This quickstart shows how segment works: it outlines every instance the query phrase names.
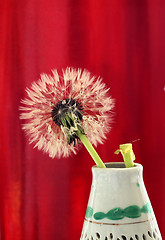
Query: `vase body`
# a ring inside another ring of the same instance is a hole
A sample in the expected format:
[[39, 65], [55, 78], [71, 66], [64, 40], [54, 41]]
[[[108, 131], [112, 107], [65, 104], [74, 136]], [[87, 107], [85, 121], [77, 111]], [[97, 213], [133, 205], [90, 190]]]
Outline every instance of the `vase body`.
[[141, 164], [137, 164], [132, 168], [125, 168], [124, 163], [107, 163], [105, 168], [92, 167], [92, 171], [93, 177], [89, 199], [85, 218], [80, 240], [111, 240], [109, 239], [118, 240], [148, 240], [155, 239], [160, 240], [162, 239], [156, 220], [145, 186], [143, 180], [142, 174], [143, 168]]

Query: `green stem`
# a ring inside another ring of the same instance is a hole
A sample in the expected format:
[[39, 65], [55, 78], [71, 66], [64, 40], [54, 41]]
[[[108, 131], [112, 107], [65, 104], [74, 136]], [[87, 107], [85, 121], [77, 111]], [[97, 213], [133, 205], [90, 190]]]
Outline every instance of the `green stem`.
[[123, 153], [122, 151], [122, 155], [125, 163], [126, 168], [134, 167], [133, 159], [130, 153], [129, 152], [127, 153]]
[[118, 154], [120, 151], [123, 157], [126, 168], [134, 167], [134, 163], [135, 157], [134, 153], [132, 149], [132, 144], [128, 143], [129, 144], [123, 144], [119, 146], [121, 148], [114, 153]]
[[88, 139], [85, 134], [83, 134], [79, 131], [77, 131], [77, 134], [80, 139], [86, 148], [93, 159], [98, 167], [102, 168], [106, 168], [104, 164], [96, 151]]

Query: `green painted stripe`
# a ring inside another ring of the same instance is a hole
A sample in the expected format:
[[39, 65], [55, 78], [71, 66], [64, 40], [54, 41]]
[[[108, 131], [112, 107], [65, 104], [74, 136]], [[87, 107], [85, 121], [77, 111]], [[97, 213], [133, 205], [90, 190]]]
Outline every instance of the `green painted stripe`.
[[95, 220], [101, 220], [105, 218], [109, 219], [110, 220], [120, 220], [124, 218], [124, 217], [131, 218], [136, 218], [140, 217], [142, 213], [148, 214], [146, 213], [151, 213], [151, 208], [149, 204], [150, 203], [146, 203], [141, 209], [138, 205], [133, 205], [129, 206], [124, 209], [120, 208], [121, 207], [114, 208], [107, 212], [108, 213], [101, 212], [97, 212], [93, 214], [94, 210], [90, 207], [88, 205], [86, 213], [86, 218], [91, 218], [93, 216]]

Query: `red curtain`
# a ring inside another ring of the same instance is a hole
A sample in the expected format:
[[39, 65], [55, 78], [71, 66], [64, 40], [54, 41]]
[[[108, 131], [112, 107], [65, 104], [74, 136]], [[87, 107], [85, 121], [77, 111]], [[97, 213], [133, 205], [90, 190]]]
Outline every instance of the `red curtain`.
[[1, 240], [75, 240], [79, 239], [85, 214], [91, 182], [91, 168], [94, 163], [84, 148], [82, 147], [76, 156], [62, 159], [51, 159], [45, 154], [33, 148], [21, 128], [21, 123], [19, 119], [19, 109], [20, 101], [25, 95], [25, 87], [30, 87], [32, 82], [37, 80], [42, 72], [49, 73], [52, 68], [62, 69], [68, 66], [85, 68], [94, 74], [103, 77], [116, 103], [113, 127], [104, 145], [99, 145], [97, 149], [104, 162], [115, 161], [122, 161], [121, 156], [115, 156], [113, 152], [118, 148], [118, 144], [132, 142], [137, 161], [144, 166], [144, 180], [162, 235], [165, 236], [165, 222], [163, 218], [165, 214], [165, 113], [164, 105], [165, 101], [165, 4], [164, 0], [140, 0], [136, 1], [128, 0], [111, 1], [107, 0], [48, 0], [1, 0], [0, 7], [0, 90], [1, 94], [0, 101], [0, 133], [1, 139], [0, 148], [0, 208]]

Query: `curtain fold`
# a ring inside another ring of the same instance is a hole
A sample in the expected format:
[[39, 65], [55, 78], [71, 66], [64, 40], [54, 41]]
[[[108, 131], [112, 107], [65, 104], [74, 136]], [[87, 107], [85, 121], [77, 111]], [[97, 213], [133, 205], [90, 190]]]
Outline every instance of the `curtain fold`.
[[20, 100], [25, 97], [25, 88], [30, 87], [32, 82], [38, 80], [41, 73], [51, 73], [51, 69], [64, 69], [68, 66], [78, 68], [86, 68], [95, 75], [100, 75], [110, 90], [112, 96], [115, 100], [115, 111], [112, 129], [103, 145], [98, 145], [97, 150], [104, 162], [117, 161], [123, 161], [119, 156], [115, 156], [114, 152], [121, 143], [132, 142], [137, 161], [144, 166], [144, 178], [146, 186], [162, 235], [165, 236], [165, 223], [163, 218], [165, 213], [165, 163], [164, 159], [165, 153], [165, 112], [164, 108], [165, 98], [165, 47], [164, 43], [165, 35], [165, 1], [133, 1], [127, 0], [121, 1], [97, 0], [76, 0], [47, 1], [41, 0], [2, 0], [0, 4], [0, 135], [0, 228], [2, 240], [55, 240], [79, 240], [85, 214], [91, 182], [91, 168], [94, 162], [82, 146], [78, 153], [68, 158], [56, 159], [51, 159], [45, 154], [29, 145], [28, 139], [22, 130], [19, 115]]

